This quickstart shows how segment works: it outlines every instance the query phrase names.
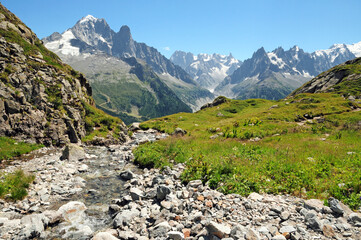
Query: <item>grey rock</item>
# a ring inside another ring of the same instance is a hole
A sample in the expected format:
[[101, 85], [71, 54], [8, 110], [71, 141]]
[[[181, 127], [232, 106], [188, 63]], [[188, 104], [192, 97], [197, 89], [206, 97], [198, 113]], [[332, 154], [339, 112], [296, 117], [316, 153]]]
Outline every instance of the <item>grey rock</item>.
[[46, 220], [45, 225], [50, 226], [56, 225], [64, 220], [62, 213], [59, 211], [51, 210], [47, 210], [43, 212], [44, 217], [45, 215]]
[[33, 215], [28, 215], [23, 217], [21, 220], [21, 224], [24, 226], [20, 234], [23, 238], [27, 239], [34, 238], [39, 238], [43, 237], [44, 228], [45, 216], [42, 214], [31, 214]]
[[82, 160], [85, 158], [85, 152], [83, 148], [75, 144], [68, 144], [65, 148], [61, 157], [61, 160], [77, 161]]
[[320, 212], [322, 210], [323, 206], [324, 206], [322, 201], [317, 199], [309, 199], [304, 202], [304, 206], [306, 209], [315, 210], [318, 212]]
[[246, 233], [245, 238], [247, 240], [261, 240], [261, 238], [257, 232], [258, 231], [253, 230], [255, 229], [249, 228]]
[[128, 170], [121, 172], [119, 176], [123, 179], [126, 180], [130, 180], [134, 178], [135, 176], [133, 172], [129, 170]]
[[187, 186], [189, 188], [198, 188], [198, 187], [203, 185], [202, 181], [200, 180], [192, 180], [194, 181], [190, 181]]
[[279, 232], [282, 233], [291, 233], [296, 232], [296, 230], [293, 226], [287, 225], [282, 227], [281, 227]]
[[167, 195], [169, 195], [171, 193], [171, 189], [168, 187], [164, 185], [160, 185], [162, 186], [158, 186], [157, 189], [157, 199], [161, 201], [165, 199]]
[[349, 222], [355, 226], [357, 227], [361, 227], [361, 214], [359, 213], [351, 213], [348, 217], [348, 222]]
[[134, 218], [139, 216], [141, 212], [136, 209], [131, 209], [129, 210], [125, 210], [117, 214], [113, 221], [113, 225], [116, 229], [117, 228], [124, 226], [130, 226], [132, 221]]
[[74, 223], [82, 221], [84, 217], [84, 211], [87, 209], [84, 203], [77, 201], [71, 201], [61, 206], [58, 210], [62, 215], [63, 218], [67, 221], [71, 223]]
[[321, 221], [316, 217], [312, 217], [314, 218], [309, 218], [307, 219], [307, 223], [309, 227], [316, 231], [322, 231], [323, 227], [323, 225]]
[[206, 228], [211, 235], [214, 235], [220, 238], [223, 238], [228, 236], [231, 232], [230, 226], [229, 228], [228, 226], [221, 224], [219, 224], [213, 221], [210, 221], [206, 226]]
[[283, 208], [279, 206], [274, 206], [270, 208], [270, 210], [276, 212], [278, 214], [280, 214], [282, 212]]
[[178, 240], [183, 240], [184, 238], [184, 234], [182, 232], [176, 231], [171, 231], [167, 233], [169, 238], [169, 239]]
[[275, 236], [274, 236], [270, 239], [273, 240], [286, 240], [286, 237], [282, 235], [277, 235]]
[[303, 239], [300, 233], [296, 232], [295, 232], [291, 234], [291, 240], [299, 240]]
[[183, 136], [187, 134], [187, 131], [182, 129], [183, 128], [178, 128], [180, 127], [176, 128], [172, 134], [172, 135], [176, 135]]
[[310, 211], [309, 210], [305, 216], [305, 220], [307, 221], [312, 218], [316, 218], [317, 217], [317, 213], [313, 210]]
[[139, 122], [135, 122], [131, 124], [129, 128], [129, 130], [134, 132], [135, 131], [141, 130], [140, 125], [140, 123]]
[[308, 211], [307, 209], [303, 208], [300, 210], [300, 214], [304, 216], [305, 217], [307, 215]]
[[245, 234], [247, 231], [247, 229], [241, 225], [237, 225], [235, 226], [231, 229], [230, 236], [231, 237], [236, 239], [240, 239], [244, 238]]
[[79, 167], [78, 171], [81, 172], [87, 172], [89, 168], [88, 165], [84, 164], [83, 164]]
[[131, 188], [130, 191], [130, 195], [132, 199], [132, 200], [136, 201], [137, 200], [142, 200], [140, 199], [144, 197], [144, 195], [143, 191], [139, 190], [141, 189], [135, 188]]
[[284, 211], [280, 214], [280, 218], [284, 221], [288, 220], [290, 216], [290, 213], [288, 211]]
[[247, 197], [250, 199], [254, 201], [262, 201], [264, 197], [261, 195], [257, 193], [253, 192]]
[[329, 205], [332, 211], [336, 214], [343, 215], [344, 213], [344, 211], [341, 206], [338, 200], [332, 197], [331, 196], [328, 200]]
[[117, 240], [119, 239], [115, 237], [111, 234], [107, 232], [100, 232], [98, 233], [94, 236], [92, 240]]
[[268, 233], [269, 233], [269, 232], [268, 228], [263, 226], [264, 227], [259, 227], [261, 228], [257, 229], [259, 233], [264, 234], [264, 235]]
[[171, 230], [171, 227], [168, 222], [165, 221], [158, 224], [154, 227], [150, 229], [149, 228], [150, 235], [151, 237], [156, 238], [163, 238], [167, 237], [167, 233]]

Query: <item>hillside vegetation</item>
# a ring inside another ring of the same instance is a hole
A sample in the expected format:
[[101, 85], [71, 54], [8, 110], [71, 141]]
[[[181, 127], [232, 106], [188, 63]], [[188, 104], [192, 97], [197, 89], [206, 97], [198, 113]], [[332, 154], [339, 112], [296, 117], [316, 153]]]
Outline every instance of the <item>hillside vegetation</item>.
[[303, 93], [283, 100], [273, 101], [259, 99], [241, 100], [232, 100], [221, 97], [214, 102], [225, 102], [213, 107], [206, 108], [193, 114], [181, 113], [144, 122], [141, 126], [145, 128], [154, 128], [171, 134], [178, 126], [188, 132], [185, 136], [172, 136], [165, 140], [144, 144], [135, 150], [135, 161], [143, 167], [161, 167], [178, 163], [186, 163], [186, 168], [182, 175], [182, 180], [186, 182], [196, 179], [201, 179], [211, 187], [227, 193], [237, 193], [246, 195], [254, 191], [269, 193], [286, 193], [308, 198], [318, 198], [325, 199], [330, 196], [340, 199], [354, 208], [361, 206], [361, 151], [361, 120], [360, 101], [352, 101], [334, 93], [319, 93], [315, 94]]

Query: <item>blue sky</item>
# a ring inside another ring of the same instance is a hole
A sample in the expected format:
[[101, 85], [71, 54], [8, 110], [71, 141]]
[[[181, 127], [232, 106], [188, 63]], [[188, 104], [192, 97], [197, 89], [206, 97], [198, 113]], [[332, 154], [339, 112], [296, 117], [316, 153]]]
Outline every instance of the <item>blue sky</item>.
[[129, 25], [134, 39], [154, 47], [168, 57], [176, 50], [188, 51], [196, 54], [201, 53], [216, 53], [227, 54], [232, 53], [234, 57], [243, 60], [251, 57], [254, 51], [263, 46], [268, 52], [280, 46], [286, 49], [296, 45], [308, 52], [320, 49], [325, 49], [336, 43], [344, 43], [349, 44], [361, 41], [360, 21], [361, 7], [361, 0], [251, 0], [247, 1], [237, 0], [95, 0], [2, 0], [2, 4], [14, 13], [41, 38], [49, 35], [56, 31], [62, 32], [71, 27], [80, 19], [89, 14], [99, 18], [104, 18], [113, 30], [118, 31], [122, 25]]

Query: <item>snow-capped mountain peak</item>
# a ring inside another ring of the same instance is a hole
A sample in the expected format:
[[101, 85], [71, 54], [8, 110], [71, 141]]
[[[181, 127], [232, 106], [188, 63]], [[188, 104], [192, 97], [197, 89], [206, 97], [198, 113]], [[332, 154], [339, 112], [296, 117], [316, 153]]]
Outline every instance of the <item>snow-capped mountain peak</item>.
[[81, 24], [83, 24], [87, 22], [93, 22], [98, 20], [98, 18], [95, 18], [95, 17], [91, 15], [88, 15], [84, 17], [78, 22]]
[[357, 57], [361, 57], [361, 40], [360, 42], [353, 44], [347, 45], [347, 48]]

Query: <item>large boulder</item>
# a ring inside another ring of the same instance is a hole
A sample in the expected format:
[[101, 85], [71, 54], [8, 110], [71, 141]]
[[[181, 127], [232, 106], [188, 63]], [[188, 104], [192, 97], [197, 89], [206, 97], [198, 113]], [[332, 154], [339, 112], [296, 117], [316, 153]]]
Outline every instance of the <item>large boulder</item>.
[[67, 221], [72, 223], [75, 222], [80, 222], [84, 217], [84, 212], [87, 208], [84, 203], [76, 201], [72, 201], [65, 204], [58, 209], [58, 210], [62, 215], [63, 218]]
[[76, 161], [80, 161], [84, 159], [85, 159], [85, 152], [83, 148], [78, 145], [74, 144], [68, 144], [64, 149], [62, 155], [60, 159], [63, 160]]
[[23, 226], [20, 236], [26, 239], [40, 238], [44, 237], [44, 225], [46, 221], [45, 215], [41, 214], [33, 214], [25, 216], [21, 219], [21, 223]]

